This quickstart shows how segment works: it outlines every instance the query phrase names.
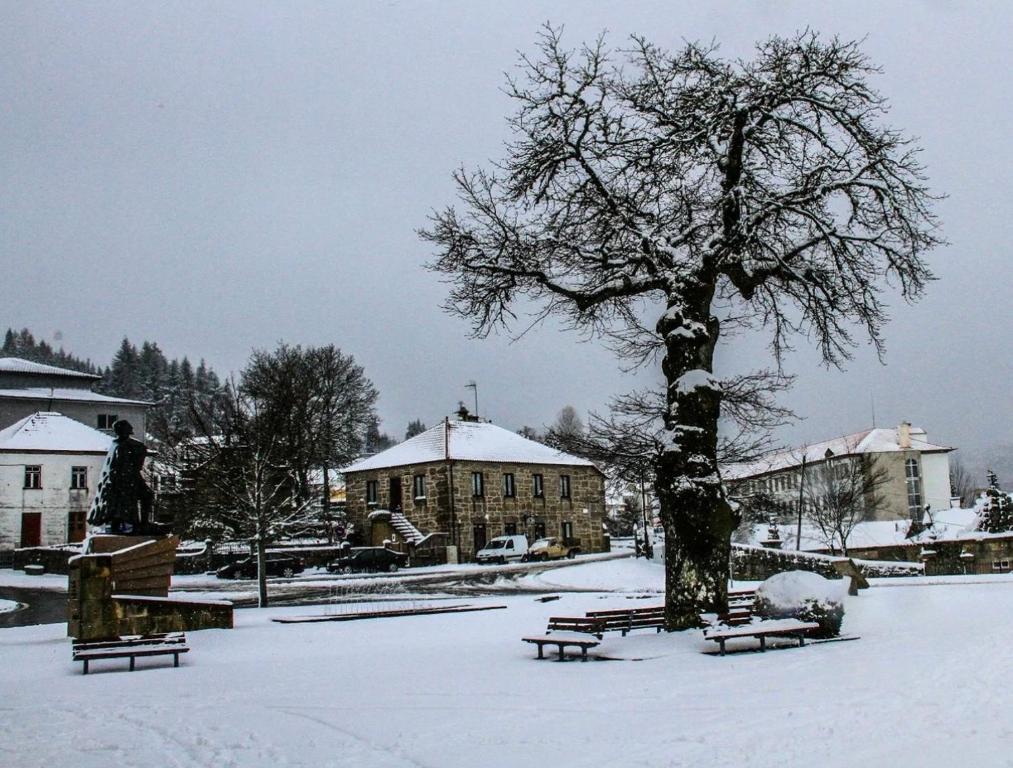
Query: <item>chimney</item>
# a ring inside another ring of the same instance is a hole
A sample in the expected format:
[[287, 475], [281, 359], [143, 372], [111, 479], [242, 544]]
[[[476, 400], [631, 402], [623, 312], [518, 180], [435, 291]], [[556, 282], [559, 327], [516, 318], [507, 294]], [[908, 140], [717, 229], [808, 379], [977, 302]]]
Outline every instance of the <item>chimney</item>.
[[897, 441], [900, 448], [906, 450], [911, 449], [911, 423], [904, 421], [897, 427]]

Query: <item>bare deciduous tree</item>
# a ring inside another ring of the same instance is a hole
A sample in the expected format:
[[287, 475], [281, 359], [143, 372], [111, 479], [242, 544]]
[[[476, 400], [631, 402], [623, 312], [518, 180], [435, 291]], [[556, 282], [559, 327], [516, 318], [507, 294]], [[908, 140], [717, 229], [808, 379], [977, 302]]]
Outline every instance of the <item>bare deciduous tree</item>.
[[[551, 316], [607, 341], [631, 364], [660, 358], [665, 379], [663, 439], [654, 469], [666, 540], [666, 622], [669, 629], [698, 626], [701, 611], [726, 608], [730, 536], [737, 518], [724, 497], [717, 464], [718, 426], [725, 389], [713, 374], [715, 345], [730, 325], [769, 328], [773, 353], [778, 360], [796, 332], [816, 342], [828, 364], [843, 364], [859, 327], [880, 352], [885, 311], [880, 288], [888, 280], [908, 300], [918, 298], [931, 276], [922, 255], [939, 242], [916, 146], [884, 122], [888, 106], [867, 82], [876, 71], [855, 43], [805, 33], [760, 43], [752, 60], [722, 60], [714, 48], [691, 44], [673, 53], [634, 37], [629, 51], [609, 52], [602, 39], [577, 51], [565, 49], [556, 30], [545, 28], [536, 57], [522, 57], [520, 76], [509, 81], [508, 92], [517, 104], [507, 156], [490, 169], [455, 174], [461, 206], [436, 213], [421, 236], [438, 248], [432, 267], [452, 283], [446, 309], [471, 321], [474, 335], [483, 336], [510, 323], [520, 296], [540, 307], [535, 320]], [[657, 309], [657, 323], [649, 328], [640, 320], [649, 307]]]
[[878, 465], [874, 457], [867, 455], [843, 455], [806, 467], [803, 482], [804, 516], [817, 530], [823, 542], [833, 553], [840, 552], [847, 556], [847, 540], [858, 524], [872, 517], [883, 502], [881, 491], [890, 478], [886, 469]]
[[949, 461], [949, 477], [952, 497], [960, 497], [962, 505], [971, 503], [975, 488], [975, 484], [970, 472], [967, 469], [959, 457], [951, 455]]
[[274, 420], [267, 417], [256, 400], [230, 387], [229, 419], [222, 432], [182, 441], [165, 458], [195, 480], [191, 500], [200, 499], [198, 517], [190, 521], [191, 526], [224, 533], [231, 537], [250, 542], [257, 561], [259, 606], [268, 605], [266, 562], [267, 548], [272, 542], [313, 530], [318, 522], [317, 500], [300, 495], [297, 472], [290, 462], [287, 448], [274, 428]]

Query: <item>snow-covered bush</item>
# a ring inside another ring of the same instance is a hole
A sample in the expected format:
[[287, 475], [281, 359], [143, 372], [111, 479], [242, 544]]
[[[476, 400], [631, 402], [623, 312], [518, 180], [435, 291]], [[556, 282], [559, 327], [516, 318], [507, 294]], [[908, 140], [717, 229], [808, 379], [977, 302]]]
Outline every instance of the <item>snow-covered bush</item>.
[[989, 487], [981, 496], [976, 503], [977, 515], [977, 529], [991, 533], [999, 533], [1013, 530], [1013, 499], [1006, 493], [999, 488], [996, 473], [989, 471]]
[[759, 617], [776, 619], [791, 618], [819, 623], [820, 629], [815, 635], [819, 637], [832, 637], [839, 634], [844, 614], [844, 580], [831, 581], [817, 574], [804, 571], [787, 571], [773, 576], [762, 583], [757, 590], [754, 611]]

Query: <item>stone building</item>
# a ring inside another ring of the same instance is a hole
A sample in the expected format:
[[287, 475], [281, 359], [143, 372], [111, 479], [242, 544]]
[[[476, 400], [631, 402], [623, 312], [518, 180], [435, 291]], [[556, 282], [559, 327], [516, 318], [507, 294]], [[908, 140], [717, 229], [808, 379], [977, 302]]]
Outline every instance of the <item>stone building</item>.
[[[806, 482], [829, 474], [820, 470], [829, 466], [842, 470], [844, 476], [848, 476], [852, 465], [860, 466], [862, 472], [877, 472], [883, 476], [875, 492], [877, 500], [866, 520], [913, 520], [921, 523], [927, 505], [936, 510], [947, 509], [951, 502], [948, 453], [955, 449], [928, 442], [925, 430], [903, 422], [896, 428], [876, 428], [791, 450], [774, 453], [753, 462], [721, 466], [721, 474], [730, 497], [741, 499], [762, 495], [772, 507], [771, 513], [794, 513], [797, 509], [804, 460]], [[803, 492], [803, 504], [808, 503]]]
[[118, 419], [126, 419], [131, 422], [136, 436], [142, 440], [145, 433], [147, 403], [95, 393], [91, 389], [101, 378], [95, 375], [12, 357], [0, 358], [0, 429], [37, 412], [58, 412], [92, 428], [111, 433], [112, 424]]
[[109, 435], [57, 413], [37, 412], [0, 431], [0, 559], [7, 560], [15, 548], [80, 542], [86, 534], [86, 518], [111, 439]]
[[427, 536], [443, 533], [448, 543], [457, 547], [460, 559], [470, 559], [493, 536], [524, 533], [530, 541], [546, 535], [575, 540], [585, 553], [604, 550], [603, 522], [605, 509], [604, 476], [591, 462], [527, 439], [491, 423], [482, 423], [466, 418], [459, 421], [447, 421], [387, 450], [344, 468], [348, 519], [368, 544], [379, 545], [389, 538], [398, 549], [421, 543]]

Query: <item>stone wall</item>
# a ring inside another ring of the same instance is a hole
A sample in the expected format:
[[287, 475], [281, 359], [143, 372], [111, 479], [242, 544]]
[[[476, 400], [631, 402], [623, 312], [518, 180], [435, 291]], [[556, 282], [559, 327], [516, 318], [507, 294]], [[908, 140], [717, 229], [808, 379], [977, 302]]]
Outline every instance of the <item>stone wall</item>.
[[924, 562], [925, 575], [945, 575], [1009, 573], [1013, 564], [1013, 533], [996, 535], [983, 535], [977, 538], [967, 538], [921, 542], [878, 547], [849, 549], [849, 555], [856, 558], [886, 562], [899, 561]]
[[[446, 532], [459, 547], [461, 560], [474, 558], [475, 538], [483, 525], [486, 540], [505, 534], [509, 527], [532, 541], [539, 532], [549, 536], [562, 536], [564, 522], [571, 525], [573, 538], [579, 539], [582, 552], [597, 552], [605, 549], [602, 526], [605, 505], [603, 476], [594, 467], [474, 462], [457, 461], [450, 463], [441, 462], [345, 474], [348, 518], [366, 535], [366, 543], [380, 544], [370, 540], [369, 511], [392, 508], [391, 479], [399, 479], [401, 486], [401, 511], [413, 525], [423, 533]], [[425, 476], [426, 496], [417, 499], [412, 495], [415, 475]], [[472, 493], [472, 474], [481, 471], [483, 479], [483, 495], [477, 496]], [[504, 496], [504, 476], [508, 473], [514, 476], [514, 497]], [[377, 503], [366, 502], [368, 481], [377, 481]], [[570, 498], [560, 498], [560, 475], [570, 478]], [[543, 477], [543, 496], [534, 497], [534, 477], [537, 473]]]
[[[842, 578], [834, 566], [835, 562], [847, 558], [790, 550], [786, 551], [743, 545], [732, 545], [732, 575], [735, 580], [762, 581], [777, 573], [793, 570], [809, 571], [831, 579]], [[873, 563], [863, 561], [856, 563], [866, 577], [884, 577], [922, 575], [922, 571], [917, 562]], [[859, 555], [849, 554], [854, 560]]]

